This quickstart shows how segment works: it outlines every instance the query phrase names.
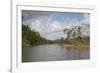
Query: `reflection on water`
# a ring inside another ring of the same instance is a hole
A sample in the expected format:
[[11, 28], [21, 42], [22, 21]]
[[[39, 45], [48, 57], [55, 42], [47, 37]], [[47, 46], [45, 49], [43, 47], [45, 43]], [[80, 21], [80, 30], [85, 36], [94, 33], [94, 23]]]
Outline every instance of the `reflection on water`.
[[68, 49], [70, 48], [66, 49], [61, 46], [57, 44], [53, 44], [55, 45], [42, 45], [34, 47], [29, 48], [27, 49], [23, 49], [22, 52], [22, 62], [32, 62], [47, 61], [54, 61], [69, 60], [74, 60], [89, 59], [90, 57], [90, 53], [89, 49]]

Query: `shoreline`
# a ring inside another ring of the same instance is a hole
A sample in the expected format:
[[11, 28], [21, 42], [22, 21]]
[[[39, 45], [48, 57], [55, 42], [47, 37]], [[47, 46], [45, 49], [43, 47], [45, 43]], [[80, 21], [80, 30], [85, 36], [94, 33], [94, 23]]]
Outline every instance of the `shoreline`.
[[90, 45], [88, 44], [76, 44], [78, 45], [74, 44], [63, 44], [61, 45], [65, 48], [69, 48], [70, 50], [70, 48], [81, 49], [89, 49], [90, 47]]

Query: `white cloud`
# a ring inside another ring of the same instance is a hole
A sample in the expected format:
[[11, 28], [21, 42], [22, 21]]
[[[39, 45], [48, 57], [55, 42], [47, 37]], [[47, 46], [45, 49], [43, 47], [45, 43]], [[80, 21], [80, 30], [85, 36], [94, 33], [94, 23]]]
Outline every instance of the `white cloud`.
[[[63, 31], [65, 28], [69, 28], [69, 29], [75, 26], [75, 25], [79, 24], [79, 21], [77, 21], [76, 19], [72, 19], [72, 20], [70, 20], [69, 22], [66, 22], [66, 20], [64, 22], [61, 22], [61, 21], [52, 21], [51, 17], [50, 16], [48, 17], [48, 16], [45, 16], [45, 17], [40, 17], [41, 18], [35, 19], [31, 21], [32, 23], [31, 23], [31, 27], [33, 30], [38, 31], [41, 34], [41, 36], [46, 37], [48, 39], [54, 40], [54, 39], [60, 39], [61, 37], [65, 37], [64, 33], [63, 33]], [[32, 22], [33, 21], [33, 22]]]
[[80, 23], [82, 26], [89, 25], [90, 25], [90, 15], [86, 13], [87, 14], [83, 14], [83, 21], [82, 19]]
[[30, 23], [31, 27], [30, 25], [31, 29], [32, 29], [39, 32], [41, 35], [42, 36], [52, 40], [60, 38], [64, 35], [62, 29], [63, 29], [66, 27], [64, 26], [68, 27], [66, 25], [62, 25], [65, 24], [59, 21], [51, 21], [51, 17], [46, 16], [48, 17], [44, 16], [46, 17], [41, 17], [37, 19], [31, 20], [31, 25]]
[[58, 31], [62, 29], [61, 23], [57, 21], [56, 21], [52, 23], [51, 26], [51, 30], [55, 32], [56, 31]]

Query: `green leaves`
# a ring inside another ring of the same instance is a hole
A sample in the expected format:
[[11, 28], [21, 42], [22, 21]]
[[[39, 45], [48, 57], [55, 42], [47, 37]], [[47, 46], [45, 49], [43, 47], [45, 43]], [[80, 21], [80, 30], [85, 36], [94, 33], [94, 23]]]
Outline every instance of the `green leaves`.
[[45, 39], [47, 38], [41, 37], [41, 35], [39, 34], [40, 33], [33, 30], [31, 30], [31, 28], [27, 25], [23, 25], [22, 23], [22, 47], [24, 48], [28, 46], [33, 46], [43, 44], [52, 43], [52, 41]]

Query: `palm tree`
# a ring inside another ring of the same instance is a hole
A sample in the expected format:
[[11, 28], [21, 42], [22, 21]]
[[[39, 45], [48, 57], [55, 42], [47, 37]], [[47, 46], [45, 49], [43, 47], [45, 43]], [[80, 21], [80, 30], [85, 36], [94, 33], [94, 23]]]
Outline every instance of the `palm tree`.
[[78, 27], [78, 37], [81, 37], [81, 27]]
[[72, 35], [73, 39], [74, 39], [76, 34], [74, 31]]
[[67, 38], [65, 39], [69, 39], [70, 37], [70, 31], [69, 33], [70, 30], [66, 28], [64, 30], [64, 34], [67, 34]]

